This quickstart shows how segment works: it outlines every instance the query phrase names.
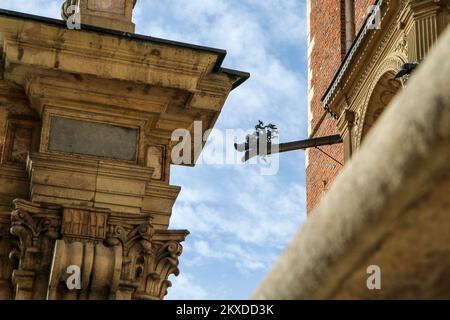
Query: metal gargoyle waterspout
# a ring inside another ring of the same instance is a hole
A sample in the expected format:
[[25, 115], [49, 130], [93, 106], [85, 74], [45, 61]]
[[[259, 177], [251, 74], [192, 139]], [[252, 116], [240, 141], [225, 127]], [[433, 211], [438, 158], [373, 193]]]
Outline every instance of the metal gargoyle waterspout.
[[335, 135], [310, 139], [278, 144], [272, 144], [273, 139], [278, 137], [279, 130], [276, 125], [270, 124], [265, 126], [262, 121], [258, 121], [258, 125], [255, 126], [255, 131], [252, 135], [247, 135], [245, 142], [240, 144], [235, 143], [234, 146], [238, 152], [246, 152], [241, 162], [247, 162], [252, 158], [257, 156], [266, 157], [273, 154], [281, 153], [299, 150], [304, 150], [311, 148], [327, 145], [341, 144], [343, 141], [340, 135]]

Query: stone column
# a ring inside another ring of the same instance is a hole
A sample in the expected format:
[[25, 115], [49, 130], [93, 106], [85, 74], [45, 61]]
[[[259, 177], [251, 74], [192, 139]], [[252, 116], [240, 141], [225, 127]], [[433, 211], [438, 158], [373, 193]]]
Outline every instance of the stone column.
[[352, 129], [354, 125], [355, 121], [355, 113], [349, 110], [345, 110], [340, 117], [337, 124], [340, 133], [343, 139], [344, 143], [344, 153], [345, 161], [348, 161], [351, 157], [353, 153], [353, 144]]
[[54, 244], [59, 235], [60, 223], [60, 207], [52, 206], [44, 206], [22, 200], [14, 200], [14, 209], [11, 215], [11, 234], [18, 237], [19, 241], [18, 250], [11, 251], [10, 256], [19, 260], [18, 268], [14, 270], [12, 277], [12, 281], [15, 288], [15, 300], [31, 300], [35, 299], [40, 300], [45, 299], [47, 292], [48, 281], [53, 255]]
[[9, 232], [10, 226], [10, 215], [6, 213], [0, 213], [0, 300], [10, 300], [13, 298], [14, 290], [11, 280], [13, 271], [15, 268], [14, 264], [14, 260], [10, 259], [10, 252], [17, 249], [18, 242], [13, 238]]
[[407, 33], [407, 37], [409, 52], [409, 61], [415, 61], [424, 59], [430, 50], [434, 45], [439, 35], [445, 28], [448, 23], [448, 9], [449, 5], [446, 0], [410, 0], [409, 6], [409, 10], [406, 11], [404, 17], [408, 17], [409, 21], [405, 21], [404, 24], [409, 26], [409, 32]]

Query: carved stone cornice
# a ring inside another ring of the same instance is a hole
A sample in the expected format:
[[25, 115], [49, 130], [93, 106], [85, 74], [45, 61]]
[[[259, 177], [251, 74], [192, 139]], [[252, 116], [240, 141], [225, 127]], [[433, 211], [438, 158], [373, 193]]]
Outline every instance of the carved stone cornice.
[[413, 11], [414, 15], [418, 18], [422, 16], [430, 14], [434, 14], [443, 7], [449, 5], [449, 1], [447, 0], [409, 0], [409, 3], [410, 7]]
[[[365, 46], [361, 48], [358, 54], [346, 62], [348, 71], [342, 74], [337, 87], [328, 93], [328, 110], [340, 117], [340, 131], [345, 130], [342, 114], [349, 108], [359, 116], [354, 128], [354, 145], [359, 146], [361, 140], [367, 108], [373, 91], [381, 77], [387, 73], [394, 74], [403, 63], [416, 61], [425, 58], [428, 51], [432, 48], [440, 33], [448, 24], [448, 0], [391, 0], [383, 2], [381, 13], [382, 28], [378, 30], [373, 30], [365, 36]], [[402, 86], [407, 82], [408, 76], [401, 79]]]
[[[145, 195], [146, 184], [151, 180], [154, 169], [133, 164], [115, 163], [111, 161], [99, 161], [95, 159], [80, 159], [76, 157], [49, 153], [32, 153], [27, 163], [27, 168], [30, 178], [31, 200], [37, 202], [53, 202], [65, 207], [78, 206], [82, 208], [88, 207], [103, 208], [125, 213], [141, 214]], [[53, 178], [52, 185], [48, 184], [45, 179], [50, 174]], [[74, 179], [74, 175], [81, 178]]]
[[77, 207], [65, 206], [63, 212], [61, 232], [63, 238], [69, 242], [87, 242], [96, 244], [105, 242], [106, 237], [108, 218], [111, 210], [95, 208]]

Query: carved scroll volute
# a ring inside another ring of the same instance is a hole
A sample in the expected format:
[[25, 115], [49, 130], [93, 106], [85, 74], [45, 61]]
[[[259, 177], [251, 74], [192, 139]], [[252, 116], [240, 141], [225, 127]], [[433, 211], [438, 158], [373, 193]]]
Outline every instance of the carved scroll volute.
[[106, 243], [110, 246], [120, 246], [123, 251], [123, 261], [119, 288], [116, 299], [131, 299], [136, 290], [141, 284], [141, 279], [143, 275], [145, 267], [144, 265], [148, 258], [152, 253], [152, 238], [155, 232], [150, 217], [143, 217], [142, 221], [136, 221], [141, 224], [132, 225], [128, 224], [122, 219], [116, 220], [110, 225]]
[[171, 274], [179, 276], [179, 271], [178, 267], [179, 263], [179, 258], [182, 253], [182, 245], [177, 241], [171, 241], [167, 242], [155, 242], [154, 246], [156, 249], [152, 255], [148, 256], [144, 264], [145, 265], [144, 276], [138, 291], [133, 298], [135, 299], [152, 300], [162, 300], [167, 294], [168, 289], [170, 288], [172, 284], [168, 279]]
[[106, 243], [110, 246], [116, 247], [119, 246], [123, 248], [123, 260], [121, 276], [119, 288], [116, 295], [115, 299], [156, 300], [161, 300], [167, 295], [167, 290], [171, 285], [167, 278], [172, 274], [179, 275], [178, 260], [182, 252], [182, 247], [180, 243], [184, 241], [189, 232], [185, 231], [169, 231], [155, 230], [153, 225], [151, 216], [140, 216], [142, 217], [118, 215], [113, 214], [109, 222], [108, 233]]
[[11, 215], [11, 234], [17, 236], [20, 241], [20, 268], [26, 270], [38, 270], [43, 267], [42, 264], [49, 264], [51, 260], [45, 259], [45, 253], [51, 253], [54, 241], [58, 236], [55, 225], [52, 225], [52, 220], [47, 216], [34, 217], [27, 212], [19, 208], [14, 210]]
[[18, 244], [16, 240], [12, 237], [9, 231], [10, 227], [10, 213], [0, 213], [0, 300], [10, 300], [13, 298], [13, 294], [14, 290], [11, 282], [13, 270], [17, 267], [17, 260], [9, 258], [10, 252], [17, 249]]
[[[13, 272], [13, 282], [16, 287], [16, 299], [44, 299], [46, 295], [45, 290], [47, 283], [52, 260], [54, 244], [59, 235], [60, 221], [60, 212], [58, 208], [45, 208], [38, 205], [21, 200], [14, 200], [15, 209], [11, 212], [11, 226], [10, 233], [19, 238], [19, 243], [18, 250], [13, 250], [10, 254], [10, 258], [15, 258], [19, 260], [18, 269]], [[41, 283], [37, 286], [35, 282], [38, 278]], [[43, 289], [41, 290], [35, 290], [35, 286]]]

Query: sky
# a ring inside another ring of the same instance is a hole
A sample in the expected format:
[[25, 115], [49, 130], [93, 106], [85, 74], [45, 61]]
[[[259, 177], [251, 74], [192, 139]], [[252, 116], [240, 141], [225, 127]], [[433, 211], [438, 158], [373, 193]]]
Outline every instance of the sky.
[[[181, 276], [172, 278], [173, 285], [166, 299], [200, 300], [204, 299], [235, 300], [247, 299], [251, 296], [306, 218], [305, 163], [304, 152], [285, 153], [269, 160], [268, 165], [261, 161], [253, 164], [213, 164], [209, 161], [203, 161], [194, 168], [172, 166], [171, 172], [171, 184], [181, 186], [182, 190], [174, 208], [170, 229], [188, 229], [191, 233], [184, 245], [184, 252], [180, 259]], [[259, 120], [276, 124], [280, 132], [280, 142], [307, 139], [307, 47], [306, 0], [165, 0], [138, 0], [134, 13], [137, 33], [168, 39], [224, 49], [229, 53], [222, 66], [252, 73], [251, 79], [231, 93], [216, 124], [217, 135], [213, 135], [204, 152], [204, 156], [216, 159], [221, 158], [220, 149], [231, 151], [234, 140], [228, 139], [223, 148], [219, 133], [232, 129], [247, 130], [253, 128]], [[0, 8], [24, 12], [59, 19], [62, 0], [0, 0]], [[263, 168], [276, 168], [276, 174], [264, 175]]]

